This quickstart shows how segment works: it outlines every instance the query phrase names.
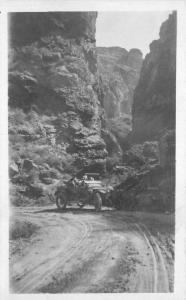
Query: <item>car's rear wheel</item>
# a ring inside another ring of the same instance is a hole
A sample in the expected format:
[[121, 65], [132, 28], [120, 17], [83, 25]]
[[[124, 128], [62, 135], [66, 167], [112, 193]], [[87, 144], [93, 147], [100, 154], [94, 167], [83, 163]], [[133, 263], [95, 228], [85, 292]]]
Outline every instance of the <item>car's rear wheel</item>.
[[94, 195], [94, 203], [95, 209], [97, 212], [101, 210], [102, 204], [102, 198], [99, 192], [96, 192]]
[[56, 204], [59, 210], [60, 209], [65, 209], [67, 205], [67, 200], [65, 196], [66, 195], [58, 194], [56, 197]]

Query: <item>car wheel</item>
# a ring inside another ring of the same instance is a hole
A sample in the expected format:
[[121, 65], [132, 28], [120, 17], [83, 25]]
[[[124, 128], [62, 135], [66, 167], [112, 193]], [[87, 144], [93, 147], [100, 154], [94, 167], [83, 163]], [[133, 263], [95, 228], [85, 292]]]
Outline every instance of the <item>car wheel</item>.
[[94, 203], [95, 209], [97, 212], [101, 210], [102, 204], [102, 199], [100, 193], [96, 192], [94, 195]]
[[81, 208], [83, 208], [85, 204], [82, 202], [78, 202], [77, 205]]
[[60, 195], [62, 194], [56, 196], [56, 204], [59, 210], [60, 209], [65, 209], [67, 204], [67, 200], [65, 196], [66, 195]]

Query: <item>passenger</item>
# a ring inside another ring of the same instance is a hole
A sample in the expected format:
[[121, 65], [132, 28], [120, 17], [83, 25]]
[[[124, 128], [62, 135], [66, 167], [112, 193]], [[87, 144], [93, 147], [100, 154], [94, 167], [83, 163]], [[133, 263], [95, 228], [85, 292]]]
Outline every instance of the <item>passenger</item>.
[[77, 177], [74, 177], [73, 182], [74, 186], [76, 187], [78, 185], [78, 181]]
[[70, 192], [73, 190], [74, 190], [74, 182], [73, 178], [71, 179], [67, 182], [67, 191]]
[[84, 181], [88, 179], [87, 175], [84, 175], [83, 178]]

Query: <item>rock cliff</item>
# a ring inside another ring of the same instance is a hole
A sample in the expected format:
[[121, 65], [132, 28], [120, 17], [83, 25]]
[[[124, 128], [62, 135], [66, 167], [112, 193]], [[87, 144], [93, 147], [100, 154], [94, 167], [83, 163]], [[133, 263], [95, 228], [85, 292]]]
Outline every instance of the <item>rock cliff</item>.
[[176, 14], [174, 11], [162, 25], [160, 29], [160, 39], [153, 41], [150, 45], [150, 53], [145, 56], [142, 68], [139, 82], [134, 94], [133, 117], [133, 125], [132, 140], [136, 142], [147, 140], [157, 139], [165, 128], [169, 129], [175, 127], [175, 105], [176, 83]]
[[140, 50], [136, 49], [131, 49], [129, 52], [123, 48], [117, 47], [97, 47], [98, 61], [98, 69], [103, 81], [105, 95], [104, 98], [104, 106], [107, 118], [107, 124], [111, 131], [118, 139], [121, 143], [126, 136], [132, 129], [132, 116], [131, 116], [133, 101], [133, 96], [134, 90], [137, 84], [139, 79], [140, 71], [142, 64], [142, 54]]
[[16, 184], [29, 184], [28, 196], [32, 185], [31, 195], [33, 195], [33, 186], [35, 187], [35, 191], [39, 193], [37, 189], [54, 183], [56, 179], [66, 173], [70, 174], [83, 168], [104, 172], [107, 153], [105, 142], [101, 137], [101, 133], [104, 117], [104, 111], [101, 103], [103, 94], [97, 70], [97, 61], [95, 43], [95, 29], [97, 12], [60, 12], [58, 13], [10, 13], [9, 18], [9, 33], [10, 38], [9, 45], [9, 123], [10, 159], [11, 163], [10, 175], [14, 174], [12, 180]]
[[[169, 17], [162, 25], [160, 29], [160, 39], [153, 41], [150, 45], [150, 53], [146, 55], [143, 64], [139, 81], [134, 93], [134, 100], [132, 112], [132, 118], [133, 126], [132, 131], [127, 138], [131, 148], [125, 153], [124, 158], [125, 162], [135, 167], [141, 173], [138, 187], [132, 189], [130, 200], [135, 199], [135, 208], [144, 209], [156, 209], [165, 211], [174, 210], [175, 200], [175, 133], [176, 79], [176, 12], [173, 12]], [[145, 155], [144, 149], [148, 144], [148, 150]], [[141, 188], [144, 184], [144, 188], [141, 192]]]

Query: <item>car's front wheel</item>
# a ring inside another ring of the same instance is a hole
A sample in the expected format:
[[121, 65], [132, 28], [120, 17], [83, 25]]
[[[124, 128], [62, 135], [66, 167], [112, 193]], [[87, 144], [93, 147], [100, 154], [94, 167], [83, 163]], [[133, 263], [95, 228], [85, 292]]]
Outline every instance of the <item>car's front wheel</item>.
[[64, 196], [66, 195], [58, 194], [56, 196], [56, 204], [59, 210], [60, 209], [65, 209], [67, 205], [67, 198]]
[[99, 192], [96, 192], [94, 195], [94, 203], [95, 209], [97, 212], [101, 210], [102, 204], [102, 198]]

